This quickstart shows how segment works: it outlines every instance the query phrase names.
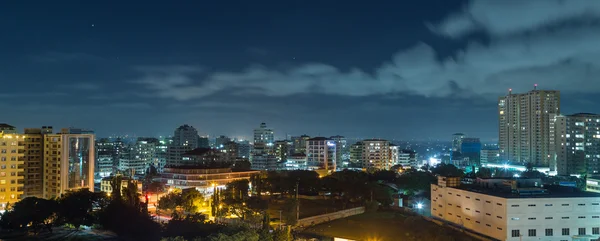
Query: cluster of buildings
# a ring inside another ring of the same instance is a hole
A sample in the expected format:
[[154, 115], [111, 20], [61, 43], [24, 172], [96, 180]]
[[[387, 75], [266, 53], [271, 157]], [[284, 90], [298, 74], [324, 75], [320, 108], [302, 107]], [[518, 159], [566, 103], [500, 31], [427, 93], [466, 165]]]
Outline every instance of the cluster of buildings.
[[599, 240], [600, 236], [600, 178], [595, 177], [600, 170], [600, 115], [588, 113], [564, 115], [560, 111], [560, 92], [552, 90], [538, 90], [536, 85], [534, 90], [521, 94], [510, 93], [498, 99], [499, 137], [498, 148], [486, 148], [475, 138], [468, 138], [462, 133], [453, 134], [451, 161], [458, 166], [480, 166], [512, 168], [522, 171], [527, 163], [531, 163], [537, 170], [551, 175], [568, 176], [586, 176], [586, 191], [580, 191], [575, 186], [559, 184], [545, 185], [542, 179], [496, 178], [463, 179], [456, 177], [438, 177], [438, 184], [431, 184], [431, 204], [430, 209], [432, 217], [445, 221], [457, 227], [467, 229], [496, 240], [517, 241], [543, 240], [556, 241], [576, 240], [581, 241]]
[[87, 188], [93, 191], [94, 185], [95, 153], [95, 136], [91, 131], [73, 128], [66, 128], [56, 132], [49, 126], [44, 126], [40, 128], [26, 128], [23, 133], [19, 133], [14, 126], [6, 124], [0, 124], [0, 210], [5, 210], [7, 203], [14, 203], [25, 197], [55, 198], [69, 190]]

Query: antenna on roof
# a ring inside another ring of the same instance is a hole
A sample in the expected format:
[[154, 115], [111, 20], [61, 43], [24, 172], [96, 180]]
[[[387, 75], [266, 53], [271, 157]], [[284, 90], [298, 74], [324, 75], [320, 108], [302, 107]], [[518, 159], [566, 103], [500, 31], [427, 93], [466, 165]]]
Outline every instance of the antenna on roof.
[[536, 90], [538, 85], [539, 84], [534, 84], [534, 90]]

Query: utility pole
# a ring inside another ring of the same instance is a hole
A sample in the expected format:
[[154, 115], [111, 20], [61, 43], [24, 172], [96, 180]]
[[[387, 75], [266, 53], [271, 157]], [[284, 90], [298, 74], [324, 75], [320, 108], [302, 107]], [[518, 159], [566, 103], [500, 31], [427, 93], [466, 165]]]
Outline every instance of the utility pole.
[[297, 222], [299, 219], [299, 190], [298, 192], [299, 188], [299, 181], [297, 181], [296, 190], [296, 199], [297, 211], [296, 209], [297, 213]]
[[279, 210], [279, 215], [280, 213], [279, 218], [279, 228], [281, 231], [282, 221], [282, 210]]

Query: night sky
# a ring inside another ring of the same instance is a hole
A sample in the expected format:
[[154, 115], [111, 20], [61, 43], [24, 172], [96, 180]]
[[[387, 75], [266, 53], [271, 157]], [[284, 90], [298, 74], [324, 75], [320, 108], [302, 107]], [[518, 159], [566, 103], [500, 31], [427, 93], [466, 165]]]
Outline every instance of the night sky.
[[0, 5], [0, 121], [22, 128], [51, 125], [57, 128], [70, 126], [93, 129], [100, 136], [127, 134], [141, 136], [169, 135], [178, 126], [185, 123], [195, 126], [201, 134], [239, 136], [249, 137], [253, 128], [264, 122], [275, 129], [277, 135], [344, 135], [348, 137], [376, 137], [407, 140], [448, 139], [453, 132], [460, 132], [487, 140], [497, 140], [497, 97], [506, 93], [508, 88], [520, 93], [530, 90], [536, 82], [540, 89], [559, 89], [562, 93], [562, 113], [567, 114], [578, 112], [600, 112], [600, 1], [518, 0], [486, 1], [250, 1], [3, 1]]

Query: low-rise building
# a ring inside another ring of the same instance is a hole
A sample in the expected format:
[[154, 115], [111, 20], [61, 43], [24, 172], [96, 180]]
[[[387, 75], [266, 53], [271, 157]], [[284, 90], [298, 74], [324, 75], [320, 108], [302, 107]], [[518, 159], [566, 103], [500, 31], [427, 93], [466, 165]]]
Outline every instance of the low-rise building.
[[249, 171], [235, 172], [230, 168], [210, 168], [196, 167], [190, 166], [192, 167], [168, 167], [164, 168], [164, 172], [160, 174], [160, 177], [155, 179], [165, 184], [169, 187], [178, 188], [180, 189], [195, 188], [200, 191], [205, 192], [210, 192], [213, 187], [226, 185], [226, 184], [236, 180], [245, 179], [249, 180], [252, 175], [259, 174], [261, 171]]
[[[125, 177], [122, 177], [121, 182], [121, 193], [123, 196], [123, 190], [128, 187], [129, 181], [133, 182], [137, 186], [137, 190], [139, 194], [142, 194], [142, 190], [143, 186], [142, 187], [142, 182]], [[113, 191], [111, 183], [113, 179], [113, 177], [106, 177], [101, 180], [101, 184], [100, 189], [101, 191], [106, 193], [111, 194]]]
[[507, 241], [532, 241], [536, 240], [554, 241], [573, 240], [590, 241], [600, 238], [600, 194], [596, 193], [578, 191], [570, 187], [541, 187], [541, 179], [478, 179], [471, 184], [461, 184], [459, 177], [438, 177], [438, 184], [431, 184], [431, 213], [433, 217], [498, 240]]
[[592, 178], [587, 178], [586, 183], [586, 191], [600, 193], [600, 177], [590, 177]]

